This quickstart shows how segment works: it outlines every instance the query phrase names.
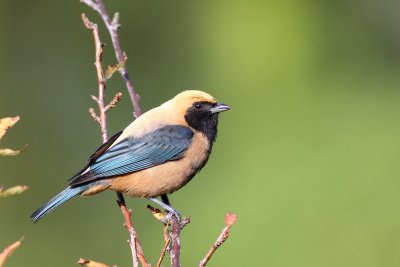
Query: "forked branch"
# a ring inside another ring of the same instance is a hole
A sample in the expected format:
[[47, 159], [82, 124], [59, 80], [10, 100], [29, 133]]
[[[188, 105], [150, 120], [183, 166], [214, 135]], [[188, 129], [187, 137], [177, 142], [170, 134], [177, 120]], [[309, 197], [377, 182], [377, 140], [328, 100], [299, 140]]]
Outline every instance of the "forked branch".
[[[92, 98], [98, 105], [99, 111], [99, 115], [96, 114], [93, 108], [89, 109], [89, 112], [96, 122], [100, 124], [102, 140], [104, 144], [108, 139], [106, 120], [106, 115], [107, 111], [114, 107], [121, 100], [122, 94], [118, 92], [107, 106], [104, 105], [104, 95], [106, 87], [106, 80], [104, 77], [102, 66], [102, 60], [103, 46], [100, 40], [97, 24], [92, 23], [85, 14], [82, 14], [82, 20], [87, 29], [91, 30], [93, 34], [95, 44], [96, 54], [95, 66], [96, 66], [98, 81], [98, 97], [92, 96]], [[133, 267], [138, 266], [138, 258], [143, 266], [149, 266], [143, 254], [141, 246], [133, 226], [130, 215], [130, 212], [127, 208], [124, 201], [121, 201], [117, 203], [120, 207], [124, 216], [125, 221], [125, 225], [129, 232], [130, 236], [129, 244], [132, 252]]]
[[[126, 60], [126, 55], [123, 51], [121, 47], [118, 35], [118, 30], [120, 26], [119, 21], [119, 13], [115, 13], [112, 19], [109, 15], [105, 7], [103, 0], [81, 0], [81, 3], [83, 3], [90, 7], [94, 10], [100, 15], [110, 34], [115, 53], [116, 58], [118, 62]], [[127, 66], [124, 64], [121, 68], [120, 72], [122, 77], [125, 82], [128, 91], [133, 105], [134, 111], [134, 115], [137, 119], [141, 114], [141, 110], [139, 102], [139, 96], [134, 88], [128, 72]]]

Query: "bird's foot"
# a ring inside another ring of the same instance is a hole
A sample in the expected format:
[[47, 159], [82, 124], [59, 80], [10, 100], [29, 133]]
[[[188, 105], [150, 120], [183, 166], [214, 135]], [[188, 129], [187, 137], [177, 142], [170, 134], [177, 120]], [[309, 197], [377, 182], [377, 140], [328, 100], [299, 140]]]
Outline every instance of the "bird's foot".
[[164, 218], [161, 220], [163, 224], [167, 224], [172, 218], [172, 216], [175, 216], [177, 219], [179, 224], [181, 224], [181, 214], [177, 211], [173, 209], [169, 210], [167, 210], [167, 212]]
[[163, 208], [167, 211], [167, 213], [163, 219], [161, 221], [165, 224], [169, 221], [171, 220], [172, 216], [175, 216], [180, 224], [181, 222], [181, 215], [178, 211], [174, 209], [170, 206], [161, 201], [156, 198], [151, 198], [149, 199]]

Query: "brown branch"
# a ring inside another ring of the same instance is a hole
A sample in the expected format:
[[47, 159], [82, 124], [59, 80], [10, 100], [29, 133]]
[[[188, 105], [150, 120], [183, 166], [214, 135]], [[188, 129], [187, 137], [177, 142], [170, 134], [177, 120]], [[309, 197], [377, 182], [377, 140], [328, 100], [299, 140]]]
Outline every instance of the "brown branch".
[[92, 23], [83, 12], [81, 16], [85, 27], [92, 31], [94, 39], [96, 53], [95, 58], [95, 65], [97, 73], [98, 83], [98, 97], [92, 96], [92, 99], [98, 104], [99, 112], [99, 117], [98, 115], [101, 131], [101, 135], [104, 144], [108, 139], [106, 123], [106, 110], [104, 106], [104, 95], [106, 87], [102, 66], [102, 61], [103, 45], [100, 40], [97, 24]]
[[[81, 0], [80, 2], [85, 4], [90, 7], [97, 12], [98, 12], [106, 26], [110, 34], [115, 53], [116, 58], [118, 62], [125, 61], [126, 56], [121, 47], [118, 35], [118, 30], [120, 26], [119, 21], [119, 13], [115, 13], [112, 19], [109, 16], [104, 4], [103, 0]], [[141, 114], [141, 110], [139, 102], [139, 96], [134, 88], [127, 69], [126, 65], [123, 65], [120, 72], [122, 77], [125, 82], [128, 91], [133, 105], [134, 111], [134, 115], [137, 119]]]
[[[106, 124], [106, 112], [120, 100], [121, 95], [117, 94], [107, 107], [104, 106], [104, 93], [106, 88], [106, 84], [102, 67], [102, 48], [103, 46], [100, 40], [97, 25], [93, 23], [89, 20], [85, 14], [82, 14], [82, 18], [83, 22], [87, 29], [91, 30], [93, 33], [96, 51], [96, 59], [95, 64], [97, 72], [98, 82], [98, 97], [92, 96], [92, 99], [97, 102], [99, 109], [99, 116], [96, 115], [93, 109], [89, 110], [90, 114], [95, 120], [99, 122], [101, 130], [101, 135], [104, 144], [108, 140]], [[145, 258], [144, 258], [142, 249], [139, 241], [135, 233], [131, 219], [129, 210], [127, 208], [124, 202], [118, 202], [124, 216], [126, 226], [130, 234], [130, 239], [129, 244], [132, 252], [133, 264], [135, 267], [138, 266], [137, 258], [139, 258], [143, 266], [149, 266]]]
[[170, 219], [171, 227], [171, 250], [168, 252], [170, 253], [171, 265], [173, 267], [180, 267], [180, 254], [181, 246], [180, 235], [181, 231], [186, 225], [190, 223], [190, 217], [185, 217], [180, 223], [176, 215], [172, 215]]
[[171, 263], [171, 267], [180, 267], [180, 234], [181, 226], [178, 219], [174, 214], [170, 219], [171, 223], [171, 246], [170, 255]]
[[117, 201], [118, 204], [120, 208], [125, 219], [125, 226], [128, 230], [130, 234], [130, 240], [128, 241], [132, 249], [133, 248], [137, 248], [135, 249], [135, 253], [134, 255], [134, 250], [132, 250], [132, 255], [134, 263], [134, 267], [135, 265], [135, 260], [137, 265], [137, 259], [140, 259], [139, 260], [144, 267], [150, 267], [150, 266], [145, 257], [139, 240], [138, 238], [131, 219], [131, 211], [126, 208], [125, 202], [119, 201]]
[[215, 251], [226, 241], [229, 236], [231, 226], [235, 223], [237, 219], [237, 215], [234, 214], [230, 212], [229, 211], [225, 217], [225, 227], [222, 231], [220, 235], [215, 242], [201, 262], [200, 261], [199, 267], [205, 267], [208, 262], [212, 256]]

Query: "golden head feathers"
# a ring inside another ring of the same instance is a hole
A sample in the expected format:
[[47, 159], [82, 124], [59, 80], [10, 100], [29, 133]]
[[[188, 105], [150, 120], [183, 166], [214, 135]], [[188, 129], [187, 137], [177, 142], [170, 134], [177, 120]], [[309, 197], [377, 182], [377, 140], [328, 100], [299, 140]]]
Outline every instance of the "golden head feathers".
[[188, 90], [180, 93], [173, 98], [174, 101], [182, 103], [189, 103], [193, 104], [195, 102], [204, 102], [215, 103], [217, 102], [214, 97], [207, 93], [202, 91], [196, 90]]

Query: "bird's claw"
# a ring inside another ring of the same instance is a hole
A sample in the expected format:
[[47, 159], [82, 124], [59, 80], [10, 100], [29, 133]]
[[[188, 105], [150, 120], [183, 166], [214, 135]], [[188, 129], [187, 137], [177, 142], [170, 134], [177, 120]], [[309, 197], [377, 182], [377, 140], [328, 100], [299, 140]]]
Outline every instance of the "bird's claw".
[[170, 221], [171, 217], [174, 216], [175, 216], [180, 224], [181, 220], [181, 216], [179, 212], [171, 207], [171, 206], [165, 203], [164, 203], [156, 198], [151, 197], [150, 200], [157, 204], [166, 210], [167, 214], [165, 216], [161, 221], [165, 224], [169, 221]]
[[178, 211], [174, 210], [167, 210], [167, 212], [164, 218], [161, 220], [163, 224], [167, 224], [172, 218], [172, 216], [175, 216], [177, 218], [179, 225], [181, 222], [181, 215]]

